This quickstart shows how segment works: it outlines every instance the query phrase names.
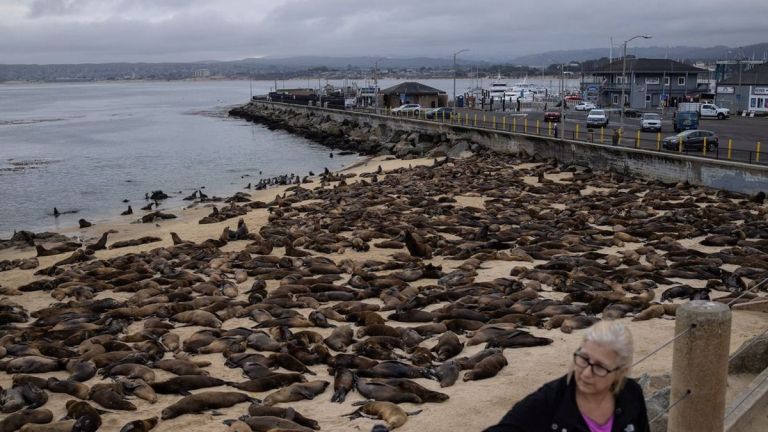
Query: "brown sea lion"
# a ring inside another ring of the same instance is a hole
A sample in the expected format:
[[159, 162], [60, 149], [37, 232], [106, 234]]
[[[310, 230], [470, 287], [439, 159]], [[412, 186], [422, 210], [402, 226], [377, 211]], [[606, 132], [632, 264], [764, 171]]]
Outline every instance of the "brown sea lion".
[[450, 360], [445, 362], [436, 368], [434, 372], [440, 383], [441, 388], [452, 386], [458, 379], [461, 368], [456, 360]]
[[64, 419], [74, 419], [76, 430], [84, 432], [94, 432], [98, 430], [102, 423], [99, 410], [98, 410], [86, 402], [81, 401], [70, 400], [66, 402], [67, 415]]
[[410, 230], [406, 230], [404, 234], [404, 241], [407, 248], [411, 256], [432, 259], [432, 247], [423, 240], [420, 235], [411, 232]]
[[570, 333], [574, 330], [583, 329], [587, 328], [591, 326], [600, 320], [600, 318], [593, 316], [576, 315], [565, 318], [561, 325], [560, 330], [564, 333]]
[[[368, 402], [363, 405], [354, 412], [347, 415], [351, 418], [355, 418], [364, 415], [372, 416], [382, 420], [388, 424], [390, 429], [395, 429], [405, 424], [408, 418], [408, 414], [400, 407], [394, 403], [385, 401], [376, 401], [374, 402]], [[413, 415], [421, 411], [410, 413]]]
[[278, 432], [282, 431], [303, 432], [314, 432], [314, 429], [302, 426], [293, 421], [278, 417], [270, 416], [249, 417], [241, 417], [240, 421], [244, 422], [249, 426], [251, 431], [258, 432]]
[[302, 383], [307, 381], [302, 374], [296, 373], [271, 373], [268, 375], [252, 379], [244, 382], [229, 384], [233, 387], [243, 390], [253, 392], [261, 392], [279, 388], [296, 383]]
[[180, 375], [161, 382], [157, 382], [150, 384], [152, 388], [156, 393], [165, 394], [175, 394], [188, 395], [191, 390], [231, 384], [227, 381], [206, 375]]
[[55, 393], [65, 393], [83, 400], [89, 399], [90, 388], [87, 385], [70, 379], [64, 380], [60, 380], [54, 377], [49, 377], [46, 383], [46, 389]]
[[387, 401], [395, 403], [401, 403], [408, 402], [420, 404], [423, 401], [417, 395], [403, 390], [395, 386], [389, 385], [385, 383], [371, 380], [364, 380], [362, 379], [357, 381], [356, 386], [358, 392], [366, 398], [381, 401]]
[[66, 362], [58, 359], [53, 359], [45, 357], [35, 356], [24, 356], [9, 361], [5, 366], [5, 371], [8, 373], [44, 373], [62, 370]]
[[464, 381], [475, 380], [480, 380], [496, 376], [508, 363], [502, 352], [497, 353], [487, 357], [478, 362], [473, 368], [464, 375], [463, 379]]
[[150, 368], [144, 365], [129, 363], [119, 364], [106, 368], [101, 374], [106, 377], [124, 376], [130, 379], [138, 378], [150, 384], [152, 384], [155, 380], [155, 372]]
[[8, 415], [0, 421], [0, 432], [12, 432], [17, 430], [26, 424], [30, 423], [37, 424], [43, 424], [50, 423], [53, 419], [53, 413], [47, 409], [25, 409]]
[[188, 360], [180, 359], [164, 359], [153, 363], [152, 367], [157, 368], [179, 375], [209, 375], [209, 372], [202, 369], [195, 363]]
[[94, 377], [96, 373], [97, 369], [94, 363], [89, 361], [81, 361], [77, 359], [72, 359], [67, 362], [66, 366], [66, 370], [71, 373], [70, 378], [76, 381], [83, 382], [88, 380]]
[[349, 369], [343, 368], [339, 368], [335, 370], [334, 379], [334, 393], [331, 399], [332, 402], [343, 403], [347, 394], [354, 386], [356, 378], [354, 374]]
[[305, 383], [296, 383], [284, 388], [270, 394], [264, 399], [263, 404], [266, 406], [271, 406], [277, 403], [290, 402], [294, 402], [313, 398], [324, 391], [330, 383], [327, 381], [318, 380]]
[[125, 399], [122, 386], [118, 383], [112, 383], [108, 384], [97, 384], [92, 387], [89, 396], [91, 400], [108, 409], [115, 410], [135, 411], [137, 409], [135, 405], [129, 401]]
[[645, 309], [633, 317], [632, 321], [636, 321], [647, 320], [654, 318], [659, 318], [663, 317], [665, 313], [665, 307], [659, 304], [654, 304]]
[[464, 344], [460, 342], [457, 335], [451, 331], [442, 334], [439, 338], [436, 346], [432, 348], [432, 352], [436, 352], [438, 361], [444, 361], [457, 355], [462, 351]]
[[350, 325], [343, 325], [345, 326], [340, 326], [334, 329], [329, 337], [324, 340], [324, 342], [327, 346], [335, 351], [341, 352], [345, 351], [347, 347], [354, 342], [353, 331]]
[[384, 383], [398, 388], [406, 392], [412, 393], [416, 395], [424, 402], [442, 402], [449, 399], [449, 395], [443, 393], [430, 390], [409, 379], [403, 378], [390, 378], [386, 379], [378, 379], [375, 381]]
[[158, 423], [159, 420], [156, 416], [148, 419], [138, 420], [132, 421], [123, 426], [120, 430], [120, 432], [145, 432], [149, 431], [155, 427]]
[[222, 323], [216, 316], [215, 314], [202, 310], [194, 310], [190, 311], [181, 312], [172, 316], [170, 320], [183, 323], [200, 326], [214, 328], [220, 328]]
[[28, 423], [19, 429], [20, 432], [72, 432], [75, 424], [75, 420], [63, 420], [57, 422], [42, 424], [32, 424]]
[[268, 416], [277, 417], [292, 421], [302, 426], [317, 430], [320, 429], [319, 423], [315, 420], [304, 416], [292, 408], [273, 407], [269, 407], [257, 404], [252, 404], [248, 409], [248, 414], [253, 417]]
[[196, 414], [207, 410], [231, 407], [236, 404], [249, 401], [254, 402], [255, 399], [246, 394], [237, 392], [218, 392], [208, 391], [187, 396], [168, 407], [163, 410], [160, 417], [164, 420], [172, 419], [185, 414]]

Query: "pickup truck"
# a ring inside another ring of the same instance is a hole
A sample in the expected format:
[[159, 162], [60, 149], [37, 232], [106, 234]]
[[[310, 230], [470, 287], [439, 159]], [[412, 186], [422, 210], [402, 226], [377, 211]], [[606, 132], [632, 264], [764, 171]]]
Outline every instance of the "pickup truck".
[[705, 117], [721, 119], [727, 119], [730, 115], [730, 110], [726, 108], [721, 108], [714, 104], [710, 103], [683, 102], [678, 104], [678, 111], [693, 111], [699, 113], [699, 117]]

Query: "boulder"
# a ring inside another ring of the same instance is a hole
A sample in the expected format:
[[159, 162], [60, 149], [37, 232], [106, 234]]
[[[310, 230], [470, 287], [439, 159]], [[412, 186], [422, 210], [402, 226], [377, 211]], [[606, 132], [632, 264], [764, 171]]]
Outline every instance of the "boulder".
[[768, 335], [762, 335], [744, 342], [737, 352], [739, 353], [729, 362], [729, 373], [733, 374], [752, 373], [759, 374], [768, 367]]

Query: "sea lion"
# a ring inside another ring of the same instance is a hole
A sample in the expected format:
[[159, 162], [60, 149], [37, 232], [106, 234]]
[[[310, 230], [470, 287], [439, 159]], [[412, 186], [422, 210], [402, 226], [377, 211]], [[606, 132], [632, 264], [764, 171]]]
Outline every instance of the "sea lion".
[[347, 394], [354, 386], [356, 378], [354, 374], [348, 369], [344, 368], [340, 368], [335, 370], [334, 379], [334, 393], [331, 399], [332, 402], [343, 403]]
[[330, 382], [318, 380], [305, 383], [296, 383], [284, 388], [270, 394], [264, 399], [263, 404], [266, 406], [271, 406], [277, 403], [288, 402], [293, 402], [308, 399], [312, 399], [319, 394], [325, 391]]
[[303, 375], [298, 373], [271, 373], [268, 375], [252, 379], [248, 381], [228, 384], [234, 387], [243, 390], [253, 392], [261, 392], [279, 388], [296, 383], [302, 383], [307, 381]]
[[71, 430], [81, 432], [94, 432], [98, 430], [102, 423], [100, 415], [100, 411], [95, 408], [86, 402], [81, 401], [70, 400], [66, 402], [67, 416], [63, 419], [75, 419], [75, 424]]
[[194, 414], [213, 409], [226, 408], [240, 403], [249, 401], [253, 402], [257, 400], [246, 394], [237, 392], [220, 392], [208, 391], [187, 396], [168, 407], [163, 410], [160, 417], [164, 420], [172, 419], [185, 414]]
[[53, 419], [53, 413], [47, 409], [26, 409], [7, 415], [4, 419], [0, 420], [0, 432], [12, 432], [17, 430], [26, 424], [30, 423], [39, 424], [43, 424], [50, 423]]
[[515, 330], [509, 334], [491, 339], [486, 345], [486, 348], [500, 347], [503, 348], [511, 348], [526, 347], [539, 346], [551, 344], [553, 340], [548, 338], [538, 337], [534, 336], [527, 332], [520, 330]]
[[258, 432], [277, 432], [281, 431], [304, 432], [314, 432], [314, 429], [302, 426], [293, 421], [278, 417], [270, 416], [247, 417], [240, 417], [240, 421], [244, 422], [249, 426], [251, 431]]
[[180, 375], [169, 379], [165, 381], [152, 383], [150, 385], [156, 393], [165, 394], [176, 394], [187, 395], [193, 390], [231, 384], [230, 382], [206, 375]]
[[560, 330], [564, 333], [570, 333], [574, 330], [587, 328], [591, 326], [600, 320], [600, 318], [593, 316], [575, 315], [565, 318], [561, 325]]
[[319, 423], [315, 420], [304, 416], [292, 408], [270, 407], [256, 404], [252, 404], [248, 409], [248, 414], [254, 417], [265, 416], [269, 416], [283, 418], [294, 422], [302, 426], [317, 430], [320, 429]]
[[381, 401], [387, 401], [395, 403], [401, 403], [408, 402], [420, 404], [423, 401], [416, 394], [404, 391], [396, 386], [389, 385], [385, 383], [371, 380], [357, 380], [356, 387], [358, 392], [366, 398]]
[[663, 317], [665, 313], [665, 307], [659, 304], [654, 304], [645, 309], [633, 317], [632, 321], [636, 321], [647, 320], [654, 318], [659, 318]]
[[83, 218], [82, 218], [78, 220], [79, 228], [81, 229], [91, 227], [93, 224], [85, 219]]
[[404, 378], [389, 378], [387, 379], [378, 379], [377, 382], [381, 382], [398, 388], [406, 392], [412, 393], [416, 395], [424, 402], [442, 402], [447, 400], [450, 398], [447, 394], [430, 390], [420, 385], [414, 381]]
[[57, 371], [62, 369], [65, 363], [61, 360], [37, 356], [24, 356], [11, 360], [5, 364], [5, 371], [10, 374], [17, 373], [43, 373]]
[[92, 387], [89, 396], [91, 400], [108, 409], [115, 410], [135, 411], [137, 409], [135, 405], [129, 401], [125, 399], [122, 386], [118, 383], [112, 383], [108, 384], [97, 384]]
[[220, 328], [222, 323], [213, 313], [202, 310], [192, 310], [190, 311], [181, 312], [172, 316], [170, 320], [187, 324], [200, 326], [214, 328]]
[[473, 368], [464, 375], [463, 381], [476, 380], [480, 380], [496, 376], [508, 363], [502, 352], [497, 353], [487, 357], [478, 362]]
[[[202, 369], [195, 363], [188, 360], [180, 359], [163, 359], [152, 364], [153, 368], [157, 368], [179, 375], [209, 375], [209, 372]], [[151, 382], [144, 379], [148, 382]]]
[[102, 250], [106, 248], [107, 239], [109, 232], [110, 231], [107, 231], [102, 234], [100, 238], [96, 243], [90, 244], [86, 246], [86, 250], [92, 252]]
[[404, 242], [411, 256], [424, 258], [428, 259], [432, 259], [432, 247], [423, 240], [417, 233], [413, 233], [409, 230], [405, 230], [404, 237]]
[[106, 369], [100, 373], [106, 377], [124, 376], [130, 379], [139, 378], [148, 383], [151, 384], [155, 381], [155, 374], [153, 370], [145, 365], [130, 363], [126, 363], [124, 364], [117, 364], [113, 366], [105, 368]]
[[347, 347], [354, 342], [353, 331], [349, 325], [343, 325], [335, 328], [329, 337], [324, 340], [324, 342], [327, 346], [335, 351], [341, 352], [345, 351]]
[[90, 391], [90, 389], [87, 385], [77, 381], [69, 379], [64, 380], [60, 380], [54, 377], [51, 377], [47, 380], [45, 388], [50, 391], [56, 393], [64, 393], [78, 398], [84, 400], [88, 399]]
[[[347, 415], [351, 418], [355, 418], [364, 415], [371, 416], [383, 420], [388, 424], [390, 429], [394, 429], [399, 427], [406, 423], [409, 414], [407, 413], [400, 407], [394, 403], [383, 401], [375, 401], [373, 402], [367, 402], [355, 411]], [[417, 414], [422, 411], [418, 411], [410, 414], [411, 415]]]
[[77, 359], [72, 359], [67, 362], [66, 366], [66, 370], [70, 372], [70, 379], [81, 382], [87, 381], [95, 376], [97, 369], [94, 363], [89, 361], [81, 361]]
[[380, 363], [375, 360], [362, 356], [351, 354], [344, 354], [342, 353], [330, 358], [327, 363], [331, 368], [341, 368], [345, 367], [351, 369], [369, 369]]
[[148, 419], [138, 420], [132, 421], [123, 426], [120, 430], [120, 432], [146, 432], [154, 428], [158, 423], [158, 418], [156, 416]]
[[63, 420], [57, 422], [41, 424], [34, 424], [28, 423], [19, 429], [20, 432], [72, 432], [75, 424], [75, 420]]
[[440, 361], [444, 361], [457, 355], [462, 351], [464, 344], [460, 342], [457, 335], [451, 331], [444, 333], [439, 337], [437, 345], [431, 349], [432, 351], [437, 353], [437, 359]]
[[459, 376], [460, 371], [460, 367], [456, 360], [450, 360], [445, 362], [436, 368], [434, 372], [440, 383], [441, 388], [452, 386], [455, 383]]

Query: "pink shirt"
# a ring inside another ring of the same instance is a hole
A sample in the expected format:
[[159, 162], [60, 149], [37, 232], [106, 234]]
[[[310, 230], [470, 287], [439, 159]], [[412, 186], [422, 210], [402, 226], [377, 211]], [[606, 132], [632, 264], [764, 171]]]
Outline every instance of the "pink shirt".
[[590, 432], [610, 432], [612, 428], [614, 418], [613, 414], [603, 425], [599, 424], [587, 416], [582, 413], [582, 416], [589, 428]]

